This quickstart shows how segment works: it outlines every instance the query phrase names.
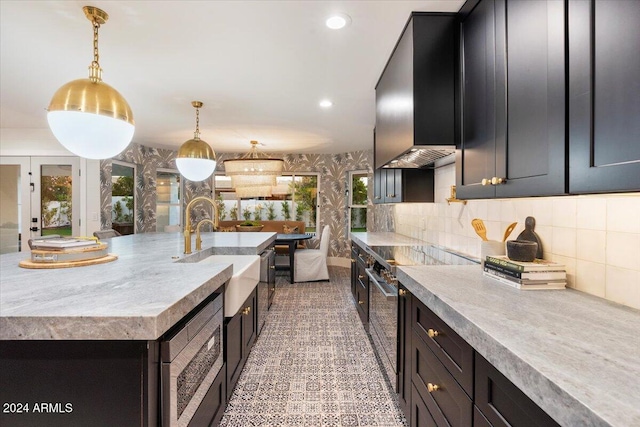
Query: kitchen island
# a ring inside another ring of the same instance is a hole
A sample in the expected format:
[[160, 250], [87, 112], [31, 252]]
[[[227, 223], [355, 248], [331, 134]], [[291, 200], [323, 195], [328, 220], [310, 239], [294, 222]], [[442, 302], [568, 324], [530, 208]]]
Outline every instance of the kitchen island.
[[[88, 425], [95, 421], [92, 425], [157, 425], [160, 363], [160, 341], [197, 308], [210, 307], [214, 297], [222, 293], [233, 272], [232, 264], [197, 263], [213, 254], [258, 255], [274, 243], [276, 233], [203, 233], [203, 250], [187, 256], [183, 254], [183, 236], [179, 233], [151, 233], [118, 237], [108, 240], [110, 253], [118, 255], [117, 261], [99, 265], [59, 269], [21, 269], [18, 262], [30, 256], [24, 253], [1, 255], [0, 260], [0, 350], [1, 402], [6, 410], [0, 413], [0, 424], [21, 425]], [[222, 347], [221, 339], [208, 343], [209, 349]]]

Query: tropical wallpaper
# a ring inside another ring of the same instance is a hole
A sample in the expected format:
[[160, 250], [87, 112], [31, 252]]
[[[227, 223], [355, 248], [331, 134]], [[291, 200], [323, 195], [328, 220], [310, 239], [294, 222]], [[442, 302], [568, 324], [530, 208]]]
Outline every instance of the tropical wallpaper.
[[[349, 216], [347, 191], [349, 183], [349, 171], [364, 170], [368, 172], [370, 184], [373, 178], [372, 172], [373, 154], [371, 150], [334, 154], [288, 154], [283, 157], [285, 172], [317, 172], [319, 176], [319, 195], [320, 213], [318, 229], [328, 224], [331, 230], [330, 257], [349, 257]], [[100, 186], [101, 208], [101, 229], [111, 229], [112, 208], [111, 196], [112, 188], [112, 159], [136, 165], [135, 187], [136, 207], [134, 220], [136, 233], [156, 232], [156, 178], [158, 169], [176, 169], [175, 162], [176, 151], [131, 144], [125, 151], [116, 157], [101, 162]], [[213, 196], [213, 178], [200, 182], [185, 181], [183, 203], [183, 209], [190, 200], [198, 196]], [[194, 223], [200, 219], [211, 218], [211, 210], [205, 205], [195, 206], [190, 214]], [[245, 153], [219, 153], [217, 157], [218, 162], [217, 173], [224, 172], [223, 160], [240, 157]], [[367, 224], [374, 224], [374, 216], [373, 209], [368, 209]], [[369, 185], [369, 195], [367, 204], [371, 208], [372, 185]], [[393, 218], [393, 215], [383, 215], [387, 218]]]

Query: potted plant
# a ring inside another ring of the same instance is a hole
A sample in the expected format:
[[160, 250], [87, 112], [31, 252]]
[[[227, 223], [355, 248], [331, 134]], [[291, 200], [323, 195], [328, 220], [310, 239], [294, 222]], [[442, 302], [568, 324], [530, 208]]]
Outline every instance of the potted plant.
[[264, 225], [257, 221], [246, 220], [241, 223], [235, 226], [238, 232], [256, 232], [261, 231], [264, 226]]

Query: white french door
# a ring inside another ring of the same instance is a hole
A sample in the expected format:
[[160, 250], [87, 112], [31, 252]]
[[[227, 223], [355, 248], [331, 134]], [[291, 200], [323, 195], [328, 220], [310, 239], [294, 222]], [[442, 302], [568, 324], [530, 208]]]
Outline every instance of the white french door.
[[39, 236], [55, 234], [64, 235], [79, 235], [80, 202], [79, 157], [19, 157], [1, 156], [0, 161], [0, 175], [1, 187], [0, 202], [2, 206], [0, 213], [0, 252], [5, 253], [28, 250], [28, 239]]
[[21, 236], [29, 236], [30, 202], [30, 157], [6, 157], [2, 156], [0, 160], [0, 254], [11, 253], [28, 249], [27, 239], [22, 239]]

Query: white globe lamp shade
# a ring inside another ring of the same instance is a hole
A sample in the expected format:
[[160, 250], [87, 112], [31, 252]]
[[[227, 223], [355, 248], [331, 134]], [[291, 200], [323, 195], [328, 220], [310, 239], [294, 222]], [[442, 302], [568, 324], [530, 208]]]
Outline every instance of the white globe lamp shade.
[[101, 115], [72, 111], [52, 111], [47, 114], [49, 126], [56, 139], [70, 152], [81, 157], [89, 159], [107, 159], [118, 155], [130, 144], [136, 127], [128, 122]]
[[191, 181], [202, 181], [210, 177], [216, 169], [216, 161], [214, 160], [199, 158], [176, 158], [176, 165], [181, 174], [187, 179]]

